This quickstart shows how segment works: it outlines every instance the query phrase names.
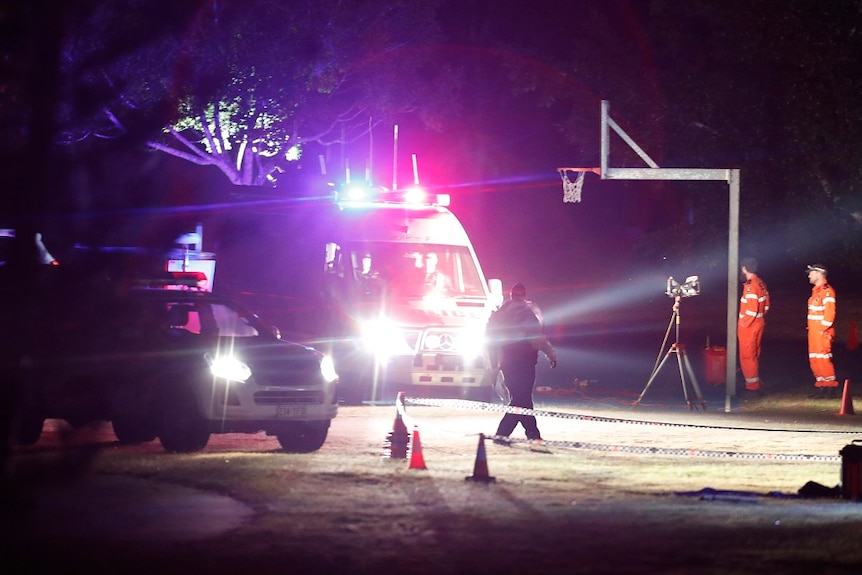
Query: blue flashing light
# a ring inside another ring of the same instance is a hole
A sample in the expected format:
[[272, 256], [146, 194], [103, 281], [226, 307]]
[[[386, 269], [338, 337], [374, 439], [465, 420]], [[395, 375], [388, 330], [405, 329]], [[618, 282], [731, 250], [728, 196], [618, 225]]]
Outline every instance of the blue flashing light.
[[346, 184], [337, 191], [335, 198], [337, 202], [347, 204], [362, 205], [377, 202], [400, 203], [412, 205], [437, 205], [445, 207], [450, 205], [450, 194], [431, 194], [426, 189], [419, 186], [415, 186], [402, 190], [391, 190], [363, 182]]
[[350, 184], [343, 189], [342, 194], [344, 200], [354, 202], [373, 200], [371, 190], [367, 185], [361, 184]]

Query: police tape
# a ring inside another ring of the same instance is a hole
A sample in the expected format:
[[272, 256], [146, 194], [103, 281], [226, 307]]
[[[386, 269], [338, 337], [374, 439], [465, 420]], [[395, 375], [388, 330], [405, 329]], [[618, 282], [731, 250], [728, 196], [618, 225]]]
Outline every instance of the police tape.
[[[566, 448], [629, 454], [678, 456], [748, 460], [800, 461], [817, 462], [841, 462], [841, 456], [835, 456], [800, 454], [780, 454], [697, 449], [689, 448], [670, 448], [592, 443], [588, 442], [543, 440], [542, 446], [549, 448]], [[529, 447], [531, 440], [496, 436], [486, 436], [499, 443], [509, 444], [526, 443]]]
[[811, 433], [849, 435], [860, 435], [859, 430], [833, 430], [770, 428], [729, 426], [665, 422], [620, 418], [532, 409], [514, 406], [507, 406], [468, 400], [442, 399], [434, 398], [405, 398], [406, 404], [466, 409], [547, 417], [609, 423], [619, 423], [635, 425], [684, 428], [742, 431], [749, 431], [795, 433]]
[[[780, 429], [724, 426], [682, 423], [660, 422], [531, 409], [514, 406], [505, 406], [475, 401], [431, 398], [405, 398], [405, 405], [416, 405], [468, 409], [501, 413], [509, 413], [595, 422], [701, 429], [795, 433], [858, 434], [858, 431], [794, 429]], [[798, 454], [782, 454], [699, 449], [693, 448], [669, 448], [640, 446], [603, 444], [575, 441], [543, 440], [543, 446], [619, 453], [718, 458], [740, 460], [804, 461], [815, 462], [840, 462], [841, 458], [837, 456]], [[486, 437], [497, 442], [510, 445], [520, 443], [531, 444], [530, 440], [496, 436], [489, 433]]]

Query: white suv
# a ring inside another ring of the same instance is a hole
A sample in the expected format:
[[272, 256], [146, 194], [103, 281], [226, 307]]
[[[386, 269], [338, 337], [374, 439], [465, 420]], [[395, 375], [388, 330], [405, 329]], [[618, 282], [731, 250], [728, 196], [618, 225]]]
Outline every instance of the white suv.
[[319, 449], [325, 443], [330, 423], [337, 413], [336, 385], [338, 380], [329, 357], [313, 348], [281, 340], [277, 332], [229, 300], [194, 288], [194, 274], [169, 274], [164, 278], [133, 281], [124, 288], [101, 292], [97, 289], [82, 296], [60, 281], [65, 297], [54, 297], [46, 305], [44, 334], [24, 358], [14, 435], [20, 445], [37, 442], [45, 418], [65, 419], [74, 426], [93, 420], [110, 420], [121, 443], [159, 440], [168, 452], [188, 452], [204, 449], [211, 433], [265, 433], [276, 436], [285, 451], [308, 452]]

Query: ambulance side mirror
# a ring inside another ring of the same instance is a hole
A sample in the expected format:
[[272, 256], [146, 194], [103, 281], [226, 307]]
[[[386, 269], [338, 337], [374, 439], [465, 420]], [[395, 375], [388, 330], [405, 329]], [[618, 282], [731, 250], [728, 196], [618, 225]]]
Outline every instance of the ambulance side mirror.
[[504, 300], [502, 284], [502, 280], [494, 278], [496, 279], [489, 279], [488, 284], [490, 295], [489, 301], [494, 309], [500, 308]]

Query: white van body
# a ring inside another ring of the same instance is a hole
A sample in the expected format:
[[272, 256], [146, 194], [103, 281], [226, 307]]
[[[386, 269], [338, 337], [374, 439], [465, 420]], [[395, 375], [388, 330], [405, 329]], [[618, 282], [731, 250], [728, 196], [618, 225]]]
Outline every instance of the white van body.
[[[442, 205], [360, 201], [339, 203], [336, 223], [326, 241], [324, 269], [324, 292], [337, 304], [348, 339], [342, 347], [340, 374], [349, 394], [372, 400], [385, 399], [399, 390], [416, 397], [427, 394], [488, 400], [491, 394], [483, 342], [484, 329], [490, 314], [502, 301], [500, 282], [486, 280], [472, 244], [462, 224], [450, 210]], [[431, 274], [429, 260], [435, 260], [436, 267]]]

